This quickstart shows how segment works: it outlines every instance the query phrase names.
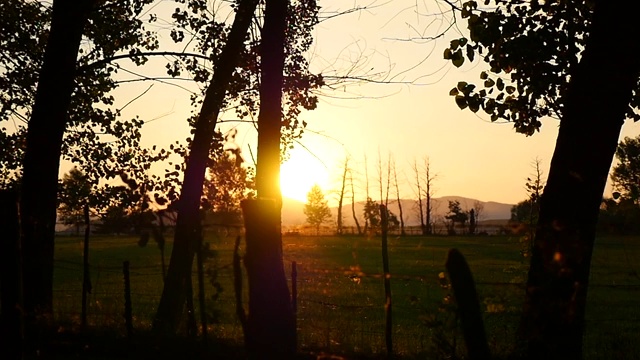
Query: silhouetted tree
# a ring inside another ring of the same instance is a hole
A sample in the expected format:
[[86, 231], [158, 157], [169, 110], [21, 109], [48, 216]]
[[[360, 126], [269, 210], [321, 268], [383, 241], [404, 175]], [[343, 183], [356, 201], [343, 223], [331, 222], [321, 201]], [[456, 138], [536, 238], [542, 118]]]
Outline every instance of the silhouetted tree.
[[84, 206], [89, 204], [91, 190], [91, 186], [86, 177], [81, 171], [75, 167], [64, 175], [60, 184], [59, 199], [59, 206], [58, 211], [64, 224], [70, 225], [74, 225], [76, 231], [76, 235], [80, 235], [80, 227], [84, 222]]
[[[639, 119], [640, 115], [636, 110], [640, 101], [637, 90], [640, 67], [636, 54], [640, 51], [640, 43], [628, 41], [622, 34], [636, 34], [635, 17], [640, 9], [640, 3], [597, 0], [589, 2], [536, 1], [500, 4], [491, 11], [477, 11], [477, 2], [471, 0], [463, 5], [462, 16], [468, 19], [471, 41], [464, 39], [453, 42], [444, 54], [457, 66], [461, 65], [465, 55], [472, 59], [478, 52], [489, 65], [496, 81], [486, 72], [480, 73], [486, 87], [476, 92], [474, 85], [461, 82], [451, 93], [460, 107], [476, 111], [482, 107], [495, 120], [502, 118], [513, 121], [517, 131], [532, 135], [541, 125], [540, 118], [554, 114], [561, 118], [558, 136], [546, 186], [540, 200], [540, 210], [527, 283], [520, 336], [526, 347], [526, 356], [531, 359], [582, 359], [587, 292], [597, 219], [608, 174], [625, 117]], [[515, 86], [505, 86], [502, 72], [510, 74]], [[619, 49], [613, 57], [610, 49]]]
[[640, 136], [635, 138], [626, 137], [618, 146], [615, 153], [618, 163], [613, 168], [611, 176], [613, 184], [614, 190], [623, 198], [629, 199], [637, 205], [640, 205]]
[[445, 219], [449, 220], [448, 227], [448, 232], [451, 236], [455, 234], [455, 226], [458, 222], [463, 229], [465, 224], [469, 217], [468, 213], [462, 210], [460, 202], [456, 200], [452, 201], [450, 200], [448, 203], [448, 207], [449, 211], [445, 217]]
[[303, 210], [306, 217], [307, 223], [315, 227], [316, 231], [316, 235], [319, 235], [320, 226], [328, 220], [331, 216], [331, 212], [321, 188], [316, 183], [307, 194], [307, 202], [305, 205]]

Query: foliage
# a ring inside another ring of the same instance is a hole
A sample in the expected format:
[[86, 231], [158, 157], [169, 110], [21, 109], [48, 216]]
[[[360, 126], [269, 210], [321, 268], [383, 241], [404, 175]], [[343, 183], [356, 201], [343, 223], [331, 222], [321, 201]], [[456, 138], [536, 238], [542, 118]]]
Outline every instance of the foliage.
[[611, 177], [614, 189], [618, 193], [614, 195], [631, 201], [637, 205], [640, 205], [640, 136], [633, 138], [626, 137], [618, 146], [616, 152], [616, 157], [619, 163], [613, 167]]
[[[495, 121], [500, 119], [513, 122], [516, 131], [530, 136], [541, 127], [540, 118], [552, 116], [562, 119], [565, 99], [571, 74], [584, 48], [592, 18], [593, 1], [535, 1], [519, 2], [499, 0], [490, 0], [483, 3], [492, 7], [479, 8], [477, 1], [467, 1], [462, 4], [461, 16], [468, 24], [469, 36], [452, 40], [443, 57], [459, 67], [467, 60], [473, 61], [477, 56], [489, 65], [489, 71], [482, 71], [477, 85], [462, 80], [450, 92], [459, 107], [476, 112], [482, 109]], [[631, 105], [627, 108], [626, 116], [637, 121], [640, 117], [640, 113], [634, 111], [640, 104], [640, 98], [636, 90]]]
[[[316, 108], [318, 100], [312, 91], [325, 84], [322, 76], [311, 74], [305, 53], [309, 50], [313, 39], [311, 30], [318, 21], [317, 14], [319, 8], [314, 0], [295, 0], [290, 2], [286, 34], [283, 96], [282, 137], [282, 152], [291, 147], [294, 141], [302, 136], [307, 123], [298, 119], [302, 109], [311, 110]], [[197, 0], [186, 0], [184, 7], [177, 7], [172, 16], [175, 28], [171, 32], [172, 40], [177, 43], [192, 42], [196, 51], [215, 63], [226, 41], [230, 28], [225, 22], [225, 15], [218, 18], [210, 10], [207, 1]], [[252, 34], [260, 34], [259, 29], [253, 29], [251, 33], [253, 37], [247, 43], [241, 58], [241, 64], [237, 67], [228, 91], [223, 108], [234, 109], [239, 119], [257, 119], [259, 105], [260, 40]], [[211, 75], [207, 62], [202, 63], [201, 58], [184, 56], [166, 65], [169, 76], [178, 76], [184, 71], [188, 72], [194, 80], [205, 88]], [[191, 99], [193, 106], [202, 103], [202, 94], [192, 94]], [[263, 19], [259, 17], [254, 27], [260, 28]], [[195, 115], [190, 118], [190, 123], [195, 124]], [[264, 13], [263, 8], [258, 13]]]
[[307, 194], [307, 202], [304, 207], [303, 211], [307, 218], [307, 223], [316, 227], [316, 233], [319, 233], [319, 229], [321, 225], [331, 218], [331, 213], [324, 195], [319, 185], [315, 184]]
[[445, 219], [449, 220], [448, 229], [448, 233], [451, 235], [455, 234], [455, 224], [458, 223], [463, 227], [466, 222], [469, 218], [469, 214], [462, 210], [459, 200], [450, 201], [448, 203], [448, 207], [449, 211], [445, 217]]
[[[144, 122], [140, 119], [120, 120], [122, 108], [115, 108], [115, 98], [110, 93], [120, 85], [113, 76], [121, 69], [120, 65], [109, 60], [125, 54], [138, 66], [147, 61], [142, 52], [158, 49], [159, 44], [154, 33], [144, 28], [141, 16], [144, 9], [153, 0], [136, 0], [116, 1], [105, 1], [90, 14], [89, 24], [86, 28], [77, 63], [76, 87], [72, 99], [63, 146], [63, 158], [74, 163], [92, 180], [104, 177], [111, 178], [132, 167], [149, 167], [152, 162], [167, 158], [140, 148], [140, 129]], [[20, 174], [25, 141], [26, 129], [35, 93], [39, 70], [42, 62], [44, 45], [47, 40], [51, 14], [50, 3], [19, 1], [3, 2], [0, 8], [4, 16], [0, 20], [0, 28], [9, 30], [0, 35], [0, 50], [5, 56], [0, 57], [0, 62], [4, 70], [0, 75], [0, 95], [2, 105], [0, 112], [0, 181], [4, 182]], [[8, 123], [15, 124], [13, 129], [7, 128]]]
[[516, 204], [512, 206], [511, 210], [511, 214], [510, 221], [528, 225], [531, 225], [537, 223], [538, 216], [539, 210], [539, 202], [537, 201], [533, 202], [531, 199], [527, 199]]
[[[375, 201], [370, 198], [367, 198], [367, 201], [364, 206], [364, 210], [363, 210], [365, 219], [368, 223], [369, 227], [369, 230], [373, 233], [380, 231], [381, 227], [380, 205]], [[388, 229], [391, 230], [397, 229], [399, 227], [400, 223], [396, 215], [392, 211], [387, 208]]]
[[597, 226], [599, 232], [611, 234], [627, 235], [640, 233], [640, 224], [638, 220], [640, 217], [640, 206], [632, 200], [628, 198], [620, 198], [616, 200], [611, 198], [604, 198], [600, 211]]
[[245, 199], [254, 197], [254, 172], [252, 168], [245, 168], [242, 164], [241, 156], [232, 154], [230, 152], [221, 150], [216, 152], [212, 165], [208, 168], [208, 173], [205, 179], [203, 190], [202, 208], [209, 214], [215, 214], [220, 222], [225, 223], [238, 223], [241, 216], [240, 202]]
[[86, 177], [81, 171], [74, 167], [67, 173], [63, 175], [58, 195], [59, 203], [58, 211], [64, 224], [71, 225], [75, 225], [77, 235], [79, 233], [80, 224], [84, 223], [84, 207], [90, 205], [89, 201], [91, 192], [91, 186]]

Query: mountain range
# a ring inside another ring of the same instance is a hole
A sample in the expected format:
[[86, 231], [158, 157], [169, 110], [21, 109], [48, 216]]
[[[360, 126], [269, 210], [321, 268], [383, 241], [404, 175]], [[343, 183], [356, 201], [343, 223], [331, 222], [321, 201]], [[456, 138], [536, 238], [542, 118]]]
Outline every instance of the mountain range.
[[[443, 220], [448, 211], [448, 201], [459, 201], [462, 209], [467, 211], [473, 208], [476, 202], [482, 204], [483, 208], [479, 220], [481, 221], [494, 220], [505, 220], [510, 218], [510, 212], [513, 204], [500, 203], [491, 201], [485, 202], [474, 199], [457, 196], [442, 196], [444, 197], [433, 198], [433, 219], [438, 222]], [[299, 201], [287, 198], [283, 198], [282, 215], [282, 225], [287, 226], [302, 225], [306, 223], [306, 217], [303, 211], [305, 203]], [[400, 202], [402, 206], [404, 222], [406, 226], [416, 226], [420, 224], [416, 200], [401, 199]], [[351, 202], [342, 206], [343, 221], [345, 226], [351, 226], [355, 225], [353, 218]], [[359, 222], [364, 223], [363, 219], [364, 201], [355, 202], [355, 212]], [[390, 199], [388, 206], [390, 211], [399, 216], [399, 210], [398, 201]], [[332, 219], [334, 223], [337, 216], [337, 207], [331, 207]]]

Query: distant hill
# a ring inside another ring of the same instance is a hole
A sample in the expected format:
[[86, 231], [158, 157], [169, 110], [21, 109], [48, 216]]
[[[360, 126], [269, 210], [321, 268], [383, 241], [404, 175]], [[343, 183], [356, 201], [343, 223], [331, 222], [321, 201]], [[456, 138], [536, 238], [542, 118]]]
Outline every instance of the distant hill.
[[[306, 218], [303, 212], [304, 203], [291, 199], [283, 198], [282, 217], [283, 225], [288, 226], [305, 224]], [[471, 209], [477, 200], [458, 196], [444, 196], [433, 199], [433, 215], [435, 222], [442, 220], [448, 211], [448, 201], [459, 201], [463, 210], [467, 210]], [[480, 221], [495, 220], [504, 220], [510, 218], [510, 211], [513, 204], [500, 203], [491, 201], [487, 202], [480, 201], [484, 207], [483, 211], [480, 216]], [[410, 200], [402, 199], [403, 216], [406, 226], [416, 226], [421, 224], [418, 217], [416, 200]], [[342, 206], [344, 226], [350, 226], [355, 225], [352, 214], [351, 204], [349, 203]], [[364, 221], [362, 217], [364, 202], [357, 202], [355, 205], [355, 211], [361, 223]], [[396, 200], [393, 201], [389, 200], [389, 209], [399, 217], [399, 208]], [[337, 206], [331, 209], [334, 218], [333, 223], [337, 215]]]

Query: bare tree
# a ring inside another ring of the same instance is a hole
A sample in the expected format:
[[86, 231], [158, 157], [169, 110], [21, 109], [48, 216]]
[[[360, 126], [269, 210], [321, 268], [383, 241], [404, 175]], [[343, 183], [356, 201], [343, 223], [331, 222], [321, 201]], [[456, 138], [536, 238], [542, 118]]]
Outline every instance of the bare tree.
[[437, 177], [437, 175], [432, 172], [429, 158], [425, 156], [424, 163], [424, 179], [425, 183], [424, 192], [426, 209], [425, 211], [426, 229], [425, 235], [429, 235], [433, 233], [432, 224], [432, 216], [434, 209], [433, 201], [433, 196], [435, 193], [434, 183]]
[[404, 222], [403, 215], [403, 210], [402, 206], [398, 180], [395, 161], [390, 161], [390, 165], [391, 163], [393, 164], [389, 166], [393, 168], [392, 169], [397, 200], [399, 211], [401, 236], [405, 236], [406, 235]]
[[[369, 186], [368, 165], [368, 161], [366, 153], [364, 155], [365, 176], [365, 189], [366, 201], [370, 200]], [[366, 234], [368, 230], [369, 226], [368, 216], [365, 216], [364, 233]]]
[[341, 182], [341, 188], [339, 193], [339, 197], [337, 213], [337, 234], [340, 235], [343, 233], [343, 219], [342, 208], [345, 191], [347, 176], [349, 169], [348, 167], [350, 159], [348, 155], [345, 158], [343, 165], [343, 170]]
[[418, 212], [421, 228], [422, 233], [425, 235], [426, 231], [423, 202], [422, 199], [422, 183], [420, 174], [421, 172], [417, 164], [417, 162], [414, 158], [413, 167], [415, 178], [415, 185], [417, 189], [417, 200], [416, 205], [417, 203]]
[[476, 200], [473, 205], [473, 209], [475, 214], [476, 221], [481, 222], [484, 211], [484, 203], [480, 201]]
[[362, 231], [355, 209], [355, 193], [354, 188], [353, 175], [351, 170], [349, 170], [349, 178], [351, 189], [351, 203], [352, 215], [357, 229], [358, 235], [362, 235]]

